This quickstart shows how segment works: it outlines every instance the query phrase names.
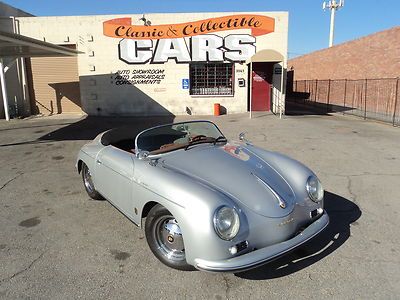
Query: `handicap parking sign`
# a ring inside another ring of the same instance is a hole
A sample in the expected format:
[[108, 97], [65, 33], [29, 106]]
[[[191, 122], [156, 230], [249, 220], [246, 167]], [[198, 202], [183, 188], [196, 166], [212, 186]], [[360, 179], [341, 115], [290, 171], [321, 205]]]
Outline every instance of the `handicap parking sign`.
[[189, 89], [189, 79], [182, 79], [182, 89]]

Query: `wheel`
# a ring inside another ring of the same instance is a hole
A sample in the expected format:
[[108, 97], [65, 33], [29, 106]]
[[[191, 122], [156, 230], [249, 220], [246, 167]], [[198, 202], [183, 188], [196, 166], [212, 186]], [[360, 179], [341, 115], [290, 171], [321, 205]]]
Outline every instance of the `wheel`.
[[91, 174], [89, 169], [85, 163], [82, 163], [82, 177], [85, 189], [87, 193], [92, 199], [99, 200], [104, 200], [100, 193], [97, 192], [94, 186]]
[[186, 259], [183, 237], [178, 223], [172, 214], [165, 208], [161, 205], [157, 204], [150, 211], [146, 219], [145, 226], [145, 233], [148, 244], [153, 253], [161, 262], [170, 267], [175, 269], [187, 271], [195, 270], [193, 266], [187, 264]]

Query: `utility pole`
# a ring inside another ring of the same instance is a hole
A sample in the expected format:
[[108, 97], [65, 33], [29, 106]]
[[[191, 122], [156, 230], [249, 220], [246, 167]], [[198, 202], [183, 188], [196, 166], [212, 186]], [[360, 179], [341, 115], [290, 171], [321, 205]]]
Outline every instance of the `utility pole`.
[[331, 10], [330, 28], [329, 41], [329, 47], [333, 47], [334, 31], [335, 16], [336, 10], [337, 10], [344, 6], [344, 0], [338, 0], [340, 1], [333, 0], [328, 1], [323, 3], [323, 8], [324, 10], [329, 9]]

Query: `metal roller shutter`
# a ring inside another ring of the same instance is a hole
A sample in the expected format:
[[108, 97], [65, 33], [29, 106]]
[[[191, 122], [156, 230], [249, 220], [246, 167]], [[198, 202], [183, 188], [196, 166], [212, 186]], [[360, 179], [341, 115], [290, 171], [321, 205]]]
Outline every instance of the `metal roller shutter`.
[[31, 58], [32, 77], [35, 103], [37, 111], [46, 115], [65, 113], [82, 113], [80, 96], [77, 57], [41, 57], [37, 58]]

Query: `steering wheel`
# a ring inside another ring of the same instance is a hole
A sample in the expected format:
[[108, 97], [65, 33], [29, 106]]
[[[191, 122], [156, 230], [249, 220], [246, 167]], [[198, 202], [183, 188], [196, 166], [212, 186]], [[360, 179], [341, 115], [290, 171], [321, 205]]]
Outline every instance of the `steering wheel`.
[[205, 138], [207, 137], [204, 135], [197, 135], [193, 137], [192, 137], [190, 141], [191, 143], [196, 142]]

